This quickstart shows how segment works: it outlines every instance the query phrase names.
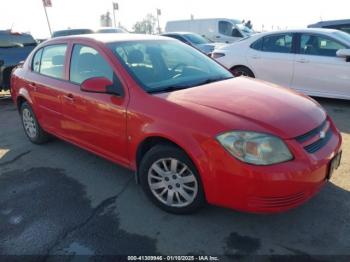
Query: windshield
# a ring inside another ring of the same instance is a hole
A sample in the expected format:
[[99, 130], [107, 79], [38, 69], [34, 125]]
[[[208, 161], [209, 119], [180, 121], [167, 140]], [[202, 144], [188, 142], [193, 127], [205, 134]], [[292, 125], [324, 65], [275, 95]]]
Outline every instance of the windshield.
[[148, 40], [146, 41], [139, 41], [111, 43], [109, 46], [133, 77], [139, 82], [146, 92], [155, 93], [187, 88], [225, 79], [232, 78], [232, 74], [224, 68], [205, 55], [191, 47], [176, 41], [161, 40], [159, 41]]
[[11, 47], [17, 47], [32, 46], [36, 46], [37, 44], [33, 37], [32, 36], [28, 34], [11, 33], [8, 33], [4, 34], [0, 34], [0, 48]]
[[254, 31], [243, 24], [237, 24], [237, 27], [246, 34], [249, 35], [255, 34], [254, 33]]
[[334, 36], [335, 35], [339, 38], [346, 42], [349, 48], [350, 46], [350, 34], [340, 31], [336, 32], [334, 32]]
[[199, 35], [191, 34], [188, 34], [184, 35], [191, 43], [196, 44], [205, 44], [210, 43], [210, 41], [203, 37]]

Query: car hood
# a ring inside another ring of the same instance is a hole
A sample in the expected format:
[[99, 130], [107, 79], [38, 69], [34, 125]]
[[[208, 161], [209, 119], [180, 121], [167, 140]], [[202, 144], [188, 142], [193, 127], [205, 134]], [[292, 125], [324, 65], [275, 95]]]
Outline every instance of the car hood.
[[326, 119], [326, 114], [322, 107], [307, 96], [299, 94], [289, 89], [283, 88], [273, 84], [243, 77], [221, 81], [205, 85], [164, 94], [159, 94], [158, 96], [191, 109], [199, 105], [202, 109], [201, 112], [223, 123], [225, 127], [234, 130], [247, 130], [253, 127], [253, 131], [264, 131], [281, 137], [286, 139], [293, 138], [306, 133], [318, 126]]

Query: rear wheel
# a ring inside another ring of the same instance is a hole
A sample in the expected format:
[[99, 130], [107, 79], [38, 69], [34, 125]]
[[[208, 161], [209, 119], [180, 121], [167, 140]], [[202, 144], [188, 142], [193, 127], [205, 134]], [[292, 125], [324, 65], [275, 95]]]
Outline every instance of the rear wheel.
[[30, 105], [26, 102], [24, 102], [21, 106], [20, 112], [23, 126], [25, 133], [31, 142], [37, 144], [42, 144], [48, 141], [50, 136], [41, 128]]
[[255, 78], [254, 74], [249, 68], [242, 66], [237, 66], [239, 67], [235, 67], [230, 70], [233, 75], [237, 77], [241, 76], [245, 76], [253, 78]]
[[149, 150], [141, 161], [140, 168], [140, 180], [143, 188], [146, 194], [153, 202], [164, 210], [168, 212], [180, 214], [189, 213], [193, 212], [200, 208], [205, 202], [204, 194], [199, 176], [197, 170], [187, 155], [180, 149], [174, 146], [166, 145], [158, 145]]

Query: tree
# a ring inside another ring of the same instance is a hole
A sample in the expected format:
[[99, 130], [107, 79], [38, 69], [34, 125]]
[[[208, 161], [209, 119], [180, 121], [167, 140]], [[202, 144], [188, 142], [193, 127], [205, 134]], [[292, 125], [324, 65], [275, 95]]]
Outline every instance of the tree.
[[133, 31], [136, 33], [151, 34], [155, 34], [156, 30], [156, 18], [151, 14], [147, 14], [147, 15], [142, 21], [136, 22], [134, 26], [133, 27]]

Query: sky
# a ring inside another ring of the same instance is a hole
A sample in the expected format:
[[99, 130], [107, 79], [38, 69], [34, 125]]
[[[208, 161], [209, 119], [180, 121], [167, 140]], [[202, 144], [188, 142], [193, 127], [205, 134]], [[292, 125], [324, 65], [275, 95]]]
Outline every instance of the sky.
[[[141, 20], [149, 13], [156, 15], [156, 8], [161, 9], [160, 24], [163, 29], [167, 21], [181, 19], [190, 19], [192, 14], [195, 18], [229, 18], [251, 20], [256, 30], [260, 31], [264, 25], [264, 30], [292, 28], [303, 28], [310, 24], [321, 20], [344, 19], [350, 19], [350, 0], [334, 0], [330, 1], [320, 0], [294, 0], [290, 1], [276, 0], [248, 0], [244, 1], [230, 0], [217, 0], [213, 1], [205, 0], [113, 0], [119, 4], [119, 9], [116, 13], [118, 24], [119, 22], [130, 31], [136, 22]], [[53, 31], [69, 28], [96, 28], [100, 26], [100, 15], [108, 11], [112, 12], [112, 0], [52, 0], [52, 7], [47, 9], [48, 14]], [[41, 0], [0, 0], [0, 29], [7, 29], [11, 28], [15, 31], [24, 32], [31, 32], [36, 38], [44, 38], [49, 37], [49, 32], [44, 11]]]

